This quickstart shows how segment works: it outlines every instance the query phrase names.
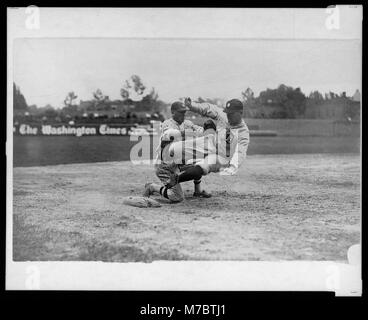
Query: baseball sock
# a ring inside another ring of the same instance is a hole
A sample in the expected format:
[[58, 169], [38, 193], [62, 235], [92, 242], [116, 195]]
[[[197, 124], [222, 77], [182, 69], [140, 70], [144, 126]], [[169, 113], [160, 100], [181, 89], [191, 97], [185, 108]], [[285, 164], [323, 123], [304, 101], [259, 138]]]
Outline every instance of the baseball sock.
[[190, 168], [183, 172], [179, 174], [178, 183], [194, 180], [200, 180], [203, 174], [204, 173], [202, 168], [198, 165], [195, 166]]
[[168, 190], [167, 187], [162, 186], [160, 189], [159, 193], [164, 197], [168, 199], [167, 190]]
[[201, 191], [201, 180], [194, 180], [193, 183], [194, 181], [194, 185], [195, 191], [196, 193], [200, 193]]

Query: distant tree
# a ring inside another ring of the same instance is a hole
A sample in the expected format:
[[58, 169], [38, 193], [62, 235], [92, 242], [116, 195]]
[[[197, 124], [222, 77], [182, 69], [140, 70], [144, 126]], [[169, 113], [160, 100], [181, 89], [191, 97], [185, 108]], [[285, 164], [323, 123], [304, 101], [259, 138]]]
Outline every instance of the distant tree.
[[135, 92], [137, 92], [137, 94], [142, 95], [144, 92], [146, 88], [143, 84], [139, 76], [137, 75], [132, 75], [131, 78]]
[[120, 91], [121, 97], [122, 95], [123, 100], [126, 100], [139, 101], [143, 99], [146, 88], [141, 79], [138, 75], [133, 75], [129, 78], [131, 79], [126, 80], [123, 86]]
[[255, 99], [254, 93], [252, 89], [248, 87], [245, 91], [241, 92], [243, 102], [244, 112], [245, 117], [254, 117], [254, 116], [257, 111], [253, 109], [257, 108], [256, 107], [256, 97]]
[[47, 105], [43, 108], [43, 110], [42, 114], [48, 118], [49, 119], [53, 119], [58, 116], [58, 112], [50, 105], [49, 104]]
[[130, 96], [129, 91], [129, 84], [126, 80], [126, 85], [121, 88], [120, 92], [121, 96], [123, 99], [124, 100], [128, 100]]
[[159, 100], [159, 96], [154, 87], [148, 90], [146, 86], [143, 83], [141, 79], [138, 75], [131, 75], [130, 79], [126, 80], [123, 86], [120, 91], [121, 97], [123, 98], [123, 102], [127, 103], [133, 106], [134, 111], [158, 112], [162, 112], [166, 109], [166, 105], [163, 101]]
[[318, 91], [312, 91], [309, 96], [308, 98], [313, 100], [317, 103], [324, 101], [324, 98], [322, 94]]
[[95, 101], [99, 102], [103, 102], [107, 100], [108, 98], [108, 96], [104, 95], [100, 89], [97, 89], [94, 93], [93, 91], [93, 96]]
[[65, 106], [71, 106], [73, 105], [73, 101], [77, 99], [78, 96], [72, 91], [73, 92], [69, 92], [66, 97], [64, 101]]
[[156, 88], [151, 88], [150, 92], [143, 97], [142, 100], [135, 103], [136, 107], [135, 109], [138, 111], [160, 112], [161, 112], [165, 109], [166, 105], [163, 101], [159, 100], [159, 98], [158, 94], [155, 89]]
[[360, 113], [360, 104], [353, 101], [347, 100], [347, 101], [344, 106], [344, 117], [347, 118], [353, 119], [358, 117]]
[[282, 84], [276, 89], [269, 89], [262, 91], [257, 99], [257, 103], [261, 105], [269, 106], [273, 106], [281, 108], [282, 112], [279, 112], [279, 116], [287, 118], [294, 118], [303, 115], [305, 111], [306, 98], [299, 88], [294, 89], [291, 87]]
[[305, 107], [306, 113], [305, 111], [305, 116], [314, 118], [318, 116], [321, 112], [323, 106], [322, 105], [329, 99], [329, 95], [325, 93], [325, 97], [318, 91], [312, 91], [306, 100]]
[[330, 91], [329, 94], [330, 99], [334, 99], [338, 97], [338, 94], [334, 94], [336, 93]]
[[18, 88], [14, 82], [13, 84], [13, 106], [15, 110], [26, 110], [28, 106], [27, 105], [26, 101], [22, 93], [21, 92], [19, 86]]
[[104, 106], [105, 110], [106, 108], [106, 103], [109, 99], [109, 97], [103, 94], [101, 90], [99, 89], [97, 89], [94, 93], [93, 91], [94, 104], [94, 108], [96, 109], [100, 107], [100, 106]]
[[80, 112], [77, 105], [73, 104], [74, 105], [67, 105], [62, 108], [60, 112], [60, 114], [64, 117], [68, 117], [66, 116], [72, 117], [77, 115], [81, 113]]
[[144, 98], [148, 98], [151, 101], [157, 101], [159, 96], [154, 87], [152, 87], [149, 93], [145, 96], [144, 97]]
[[34, 114], [37, 113], [38, 107], [37, 109], [37, 105], [33, 104], [29, 106], [28, 105], [28, 110], [30, 114]]
[[241, 93], [242, 97], [244, 102], [246, 103], [254, 101], [254, 93], [251, 88], [248, 87], [246, 90]]
[[286, 104], [286, 114], [292, 118], [294, 118], [305, 114], [306, 100], [306, 96], [302, 93], [300, 88], [299, 87], [294, 90], [291, 88], [289, 89], [287, 94], [288, 100]]

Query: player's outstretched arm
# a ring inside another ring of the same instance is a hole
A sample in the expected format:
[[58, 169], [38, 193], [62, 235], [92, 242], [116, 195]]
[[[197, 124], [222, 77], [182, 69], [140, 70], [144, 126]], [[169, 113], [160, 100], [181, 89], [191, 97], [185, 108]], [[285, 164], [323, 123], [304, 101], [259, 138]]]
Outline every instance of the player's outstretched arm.
[[201, 126], [195, 125], [192, 121], [188, 120], [185, 120], [184, 122], [185, 126], [185, 130], [189, 129], [190, 130], [192, 131], [192, 135], [195, 136], [199, 136], [203, 135], [204, 128]]
[[192, 102], [190, 98], [185, 98], [184, 103], [192, 112], [199, 114], [204, 117], [208, 117], [217, 121], [222, 119], [225, 115], [222, 110], [222, 109], [215, 105], [206, 102], [202, 103], [200, 103]]

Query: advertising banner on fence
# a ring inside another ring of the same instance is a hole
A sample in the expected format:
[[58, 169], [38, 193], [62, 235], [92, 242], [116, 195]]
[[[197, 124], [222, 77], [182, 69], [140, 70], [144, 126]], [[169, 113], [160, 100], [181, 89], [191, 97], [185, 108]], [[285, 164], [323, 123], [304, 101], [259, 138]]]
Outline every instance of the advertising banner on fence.
[[13, 126], [13, 134], [21, 136], [75, 136], [79, 137], [82, 136], [109, 135], [113, 136], [132, 135], [156, 135], [157, 131], [149, 125], [145, 126], [120, 125], [108, 124], [82, 124], [78, 125], [60, 124], [55, 125], [51, 124], [19, 124]]

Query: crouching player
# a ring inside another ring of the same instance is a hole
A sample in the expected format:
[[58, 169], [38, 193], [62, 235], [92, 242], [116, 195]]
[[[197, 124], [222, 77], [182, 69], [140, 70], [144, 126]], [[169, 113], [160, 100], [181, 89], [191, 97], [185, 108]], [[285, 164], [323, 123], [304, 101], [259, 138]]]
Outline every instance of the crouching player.
[[[163, 122], [161, 129], [162, 133], [160, 141], [160, 145], [156, 148], [157, 154], [155, 168], [156, 175], [162, 183], [147, 183], [145, 186], [144, 196], [149, 197], [151, 194], [158, 193], [172, 202], [181, 202], [184, 198], [183, 190], [179, 184], [175, 186], [171, 185], [170, 188], [166, 187], [169, 181], [171, 176], [180, 174], [180, 172], [194, 166], [189, 162], [183, 161], [181, 160], [176, 163], [166, 156], [170, 144], [176, 141], [184, 141], [191, 132], [192, 137], [203, 135], [204, 128], [200, 126], [194, 125], [190, 120], [184, 120], [187, 109], [182, 102], [176, 101], [171, 106], [172, 118], [169, 119]], [[208, 198], [212, 196], [204, 190], [201, 189], [201, 179], [194, 179], [194, 197], [203, 197]]]

